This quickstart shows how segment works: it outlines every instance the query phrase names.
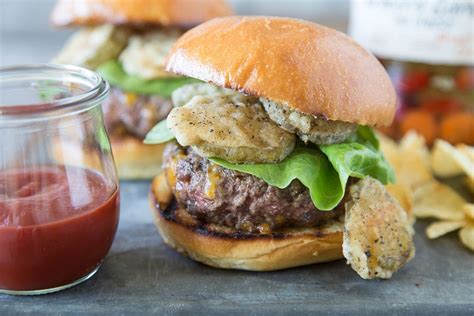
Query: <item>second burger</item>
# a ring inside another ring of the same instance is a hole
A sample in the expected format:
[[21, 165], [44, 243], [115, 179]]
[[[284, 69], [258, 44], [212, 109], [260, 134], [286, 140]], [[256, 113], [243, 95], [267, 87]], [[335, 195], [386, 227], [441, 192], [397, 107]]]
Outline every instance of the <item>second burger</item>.
[[167, 116], [172, 107], [170, 99], [171, 93], [177, 88], [195, 80], [171, 74], [164, 70], [164, 59], [173, 44], [185, 30], [212, 18], [220, 16], [230, 15], [232, 11], [225, 0], [138, 0], [132, 1], [98, 0], [59, 0], [51, 16], [51, 23], [56, 26], [78, 26], [82, 28], [75, 33], [53, 62], [77, 65], [96, 70], [111, 84], [111, 95], [103, 106], [105, 121], [112, 143], [112, 147], [120, 179], [150, 178], [160, 170], [160, 161], [155, 158], [160, 157], [163, 149], [163, 145], [146, 146], [142, 143], [147, 131], [158, 122]]

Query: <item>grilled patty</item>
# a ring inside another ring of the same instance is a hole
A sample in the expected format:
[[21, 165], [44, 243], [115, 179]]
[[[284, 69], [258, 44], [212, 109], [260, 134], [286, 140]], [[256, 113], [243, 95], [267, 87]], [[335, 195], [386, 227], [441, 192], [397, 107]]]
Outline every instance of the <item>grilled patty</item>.
[[111, 88], [110, 97], [103, 103], [104, 118], [107, 129], [110, 134], [116, 135], [124, 132], [135, 136], [139, 138], [143, 139], [153, 126], [160, 121], [167, 117], [172, 108], [171, 100], [155, 95], [139, 95], [125, 92], [118, 88]]
[[188, 147], [185, 149], [172, 143], [165, 148], [164, 159], [164, 169], [178, 202], [182, 206], [194, 217], [209, 223], [228, 226], [242, 231], [253, 232], [269, 232], [274, 229], [292, 227], [310, 227], [317, 226], [328, 220], [340, 216], [343, 211], [343, 203], [333, 211], [319, 211], [312, 202], [308, 189], [295, 179], [287, 188], [281, 189], [269, 185], [255, 176], [227, 169], [211, 163], [208, 159], [201, 157]]

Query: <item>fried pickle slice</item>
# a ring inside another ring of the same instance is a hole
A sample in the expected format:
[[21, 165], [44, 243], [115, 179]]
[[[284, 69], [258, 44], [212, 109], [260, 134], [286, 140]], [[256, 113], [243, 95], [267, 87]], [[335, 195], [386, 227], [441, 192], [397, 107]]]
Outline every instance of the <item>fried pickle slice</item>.
[[197, 153], [204, 157], [217, 157], [233, 163], [273, 163], [281, 161], [291, 153], [295, 145], [296, 136], [282, 129], [270, 119], [260, 103], [256, 102], [252, 103], [252, 99], [244, 96], [240, 98], [233, 95], [219, 95], [215, 96], [196, 96], [183, 106], [174, 108], [168, 116], [168, 126], [175, 135], [178, 143], [184, 146], [192, 146]]
[[364, 279], [383, 278], [391, 278], [392, 274], [398, 270], [414, 257], [415, 249], [412, 237], [413, 230], [406, 213], [380, 182], [368, 176], [350, 187], [350, 200], [345, 206], [346, 211], [343, 238], [343, 254], [353, 269]]
[[282, 128], [290, 132], [295, 133], [305, 142], [311, 142], [315, 144], [331, 144], [342, 143], [356, 131], [357, 125], [355, 124], [339, 121], [333, 121], [318, 117], [302, 113], [292, 109], [285, 105], [276, 103], [266, 99], [261, 98], [262, 104], [272, 120], [279, 124]]

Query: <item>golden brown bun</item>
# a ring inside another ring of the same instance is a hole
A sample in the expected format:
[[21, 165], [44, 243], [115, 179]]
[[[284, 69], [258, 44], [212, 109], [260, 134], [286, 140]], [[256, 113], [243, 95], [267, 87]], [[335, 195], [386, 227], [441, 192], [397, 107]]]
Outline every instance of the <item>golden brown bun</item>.
[[[154, 178], [150, 197], [155, 223], [164, 241], [179, 252], [195, 260], [216, 268], [235, 269], [258, 271], [270, 271], [323, 262], [333, 261], [342, 258], [342, 234], [343, 224], [337, 221], [333, 221], [325, 226], [318, 228], [294, 229], [275, 232], [271, 235], [246, 234], [220, 226], [210, 224], [206, 225], [200, 224], [182, 209], [177, 208], [176, 204], [169, 200], [172, 196], [163, 175]], [[160, 207], [166, 199], [170, 202], [164, 211]]]
[[[111, 135], [110, 140], [119, 178], [124, 180], [139, 179], [152, 179], [156, 174], [161, 173], [162, 155], [165, 144], [153, 145], [145, 145], [137, 138], [130, 136], [118, 136]], [[64, 139], [58, 139], [54, 141], [54, 157], [58, 163], [66, 163], [75, 162], [93, 169], [101, 170], [103, 163], [95, 150], [89, 152], [88, 150], [81, 147], [83, 141], [72, 135], [65, 142]]]
[[215, 17], [224, 16], [232, 14], [232, 10], [225, 0], [59, 0], [56, 5], [51, 16], [51, 20], [52, 24], [57, 26], [86, 25], [95, 25], [108, 23], [115, 24], [146, 24], [164, 26], [188, 27], [196, 25]]
[[301, 112], [330, 119], [367, 125], [382, 126], [391, 124], [396, 110], [396, 95], [387, 73], [375, 57], [343, 33], [314, 23], [296, 19], [269, 17], [245, 17], [233, 16], [211, 20], [185, 33], [178, 41], [168, 56], [166, 70], [212, 83], [287, 105]]
[[118, 173], [120, 179], [150, 179], [152, 178], [161, 171], [162, 155], [165, 144], [151, 145], [145, 145], [140, 139], [130, 136], [112, 136], [111, 141], [112, 149]]

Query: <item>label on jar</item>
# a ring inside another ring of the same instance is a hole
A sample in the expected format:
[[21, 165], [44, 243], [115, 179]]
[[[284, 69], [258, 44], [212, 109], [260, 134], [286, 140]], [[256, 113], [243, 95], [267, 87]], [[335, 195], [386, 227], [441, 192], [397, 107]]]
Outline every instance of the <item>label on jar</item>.
[[349, 30], [350, 35], [358, 42], [379, 57], [406, 61], [421, 62], [433, 64], [474, 64], [474, 0], [413, 0], [409, 1], [403, 0], [352, 0]]

